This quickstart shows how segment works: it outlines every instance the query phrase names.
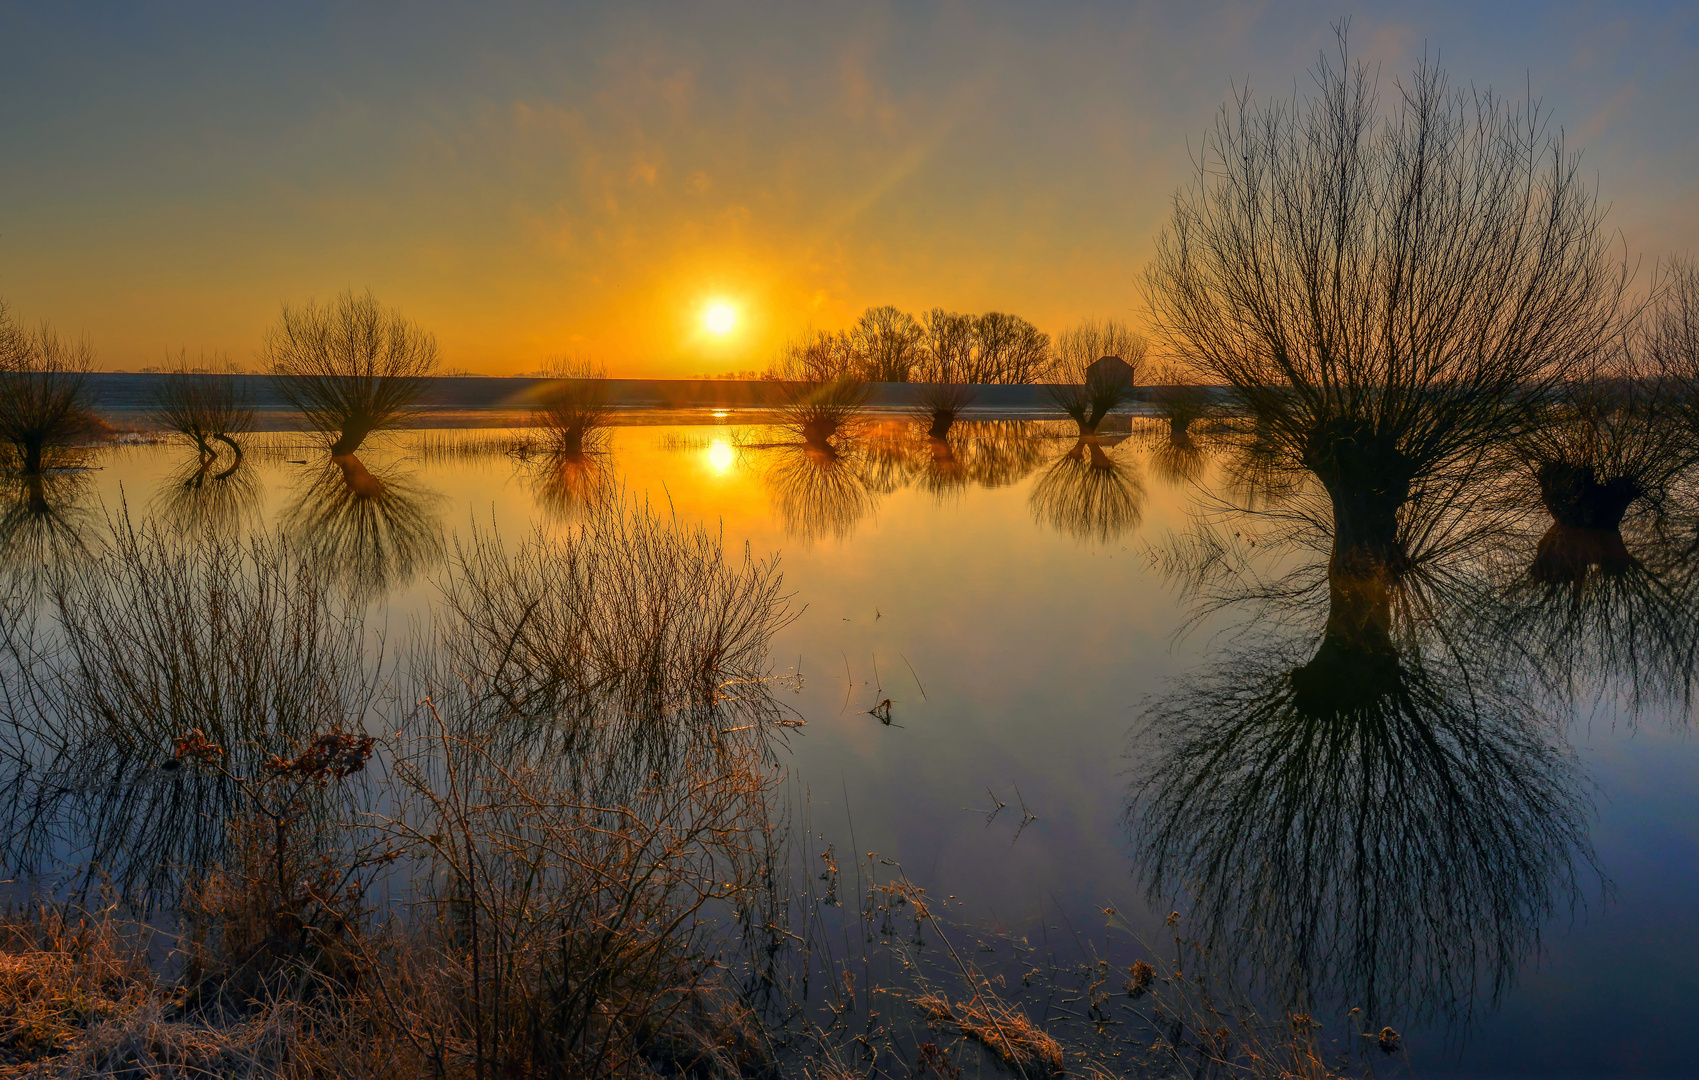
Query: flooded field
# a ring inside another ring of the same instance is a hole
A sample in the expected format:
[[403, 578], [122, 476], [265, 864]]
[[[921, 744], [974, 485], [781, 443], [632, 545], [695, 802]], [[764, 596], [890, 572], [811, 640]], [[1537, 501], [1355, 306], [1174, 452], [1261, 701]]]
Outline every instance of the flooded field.
[[[119, 445], [16, 493], [3, 527], [13, 578], [25, 592], [59, 562], [99, 556], [121, 514], [182, 537], [275, 531], [328, 566], [365, 617], [365, 663], [381, 635], [388, 664], [405, 655], [408, 632], [430, 620], [450, 567], [477, 560], [478, 544], [567, 537], [609, 500], [645, 501], [653, 513], [718, 534], [731, 561], [776, 559], [784, 608], [762, 659], [778, 711], [783, 817], [843, 875], [895, 865], [999, 965], [998, 942], [1017, 941], [1126, 968], [1141, 942], [1165, 951], [1177, 925], [1268, 999], [1300, 1000], [1334, 1023], [1353, 1007], [1398, 1030], [1420, 1076], [1674, 1075], [1689, 1068], [1681, 1034], [1698, 991], [1699, 919], [1690, 900], [1699, 884], [1699, 759], [1691, 735], [1696, 610], [1691, 525], [1678, 511], [1676, 533], [1567, 534], [1533, 511], [1493, 513], [1490, 530], [1464, 509], [1435, 510], [1413, 528], [1411, 571], [1392, 584], [1329, 573], [1329, 538], [1283, 478], [1258, 474], [1242, 437], [1170, 440], [1166, 426], [1137, 419], [1130, 434], [1081, 441], [1043, 423], [962, 423], [946, 445], [903, 423], [882, 423], [842, 451], [822, 455], [761, 427], [706, 424], [609, 428], [597, 450], [566, 467], [527, 453], [523, 430], [402, 431], [336, 462], [299, 436], [256, 436], [239, 468], [204, 469], [181, 445]], [[120, 860], [86, 832], [41, 842], [34, 868], [75, 881], [77, 859]], [[100, 604], [96, 578], [81, 602]]]

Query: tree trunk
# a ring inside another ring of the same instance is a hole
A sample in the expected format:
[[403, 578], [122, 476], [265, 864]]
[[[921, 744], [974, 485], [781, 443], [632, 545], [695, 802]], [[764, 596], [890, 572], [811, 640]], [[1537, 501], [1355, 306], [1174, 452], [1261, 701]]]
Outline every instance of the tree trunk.
[[1541, 464], [1537, 471], [1542, 501], [1557, 524], [1573, 529], [1618, 531], [1629, 506], [1646, 493], [1632, 477], [1613, 477], [1601, 480], [1592, 465], [1575, 465], [1561, 460]]
[[1621, 534], [1617, 529], [1578, 528], [1555, 521], [1538, 543], [1535, 559], [1529, 569], [1531, 579], [1542, 584], [1582, 584], [1593, 567], [1608, 576], [1617, 576], [1638, 568], [1641, 564], [1627, 549]]
[[383, 484], [364, 465], [355, 455], [335, 455], [332, 460], [341, 469], [344, 483], [357, 498], [375, 498], [383, 493]]
[[331, 454], [333, 458], [353, 455], [358, 449], [372, 429], [372, 425], [363, 419], [351, 419], [344, 423], [340, 436], [331, 447]]

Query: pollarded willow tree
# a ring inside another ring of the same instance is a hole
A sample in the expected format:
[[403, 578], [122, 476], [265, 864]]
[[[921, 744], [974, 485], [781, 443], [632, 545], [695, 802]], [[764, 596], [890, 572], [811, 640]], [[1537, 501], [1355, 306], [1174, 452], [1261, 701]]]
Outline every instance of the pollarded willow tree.
[[1231, 387], [1284, 457], [1312, 472], [1330, 495], [1336, 526], [1332, 559], [1376, 573], [1399, 564], [1397, 511], [1424, 487], [1446, 476], [1454, 484], [1490, 446], [1522, 429], [1540, 401], [1606, 349], [1616, 330], [1628, 275], [1625, 260], [1612, 257], [1597, 194], [1537, 103], [1452, 87], [1442, 69], [1425, 58], [1386, 101], [1367, 65], [1350, 61], [1342, 24], [1337, 64], [1324, 56], [1314, 72], [1315, 91], [1307, 97], [1258, 103], [1246, 90], [1225, 107], [1206, 136], [1195, 179], [1175, 194], [1173, 214], [1147, 275], [1147, 297], [1167, 346], [1178, 359]]
[[1089, 319], [1058, 335], [1053, 376], [1061, 380], [1046, 386], [1046, 397], [1077, 423], [1081, 437], [1094, 436], [1099, 425], [1110, 412], [1133, 399], [1149, 345], [1144, 337], [1115, 319]]
[[423, 392], [426, 379], [439, 364], [436, 337], [392, 308], [384, 307], [369, 290], [359, 295], [348, 289], [329, 304], [284, 305], [278, 322], [266, 335], [263, 352], [280, 393], [304, 415], [310, 426], [335, 437], [330, 448], [333, 457], [354, 453], [370, 432], [395, 425], [409, 414]]
[[52, 455], [84, 439], [98, 424], [90, 403], [86, 377], [93, 365], [93, 353], [86, 341], [63, 341], [47, 323], [34, 330], [19, 325], [0, 302], [0, 451], [25, 476], [37, 476], [52, 465]]

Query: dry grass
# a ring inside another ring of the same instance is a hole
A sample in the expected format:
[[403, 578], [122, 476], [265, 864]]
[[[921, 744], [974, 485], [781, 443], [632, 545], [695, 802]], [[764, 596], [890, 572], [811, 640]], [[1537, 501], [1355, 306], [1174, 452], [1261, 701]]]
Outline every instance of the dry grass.
[[953, 1005], [944, 995], [924, 995], [914, 999], [914, 1003], [933, 1024], [953, 1026], [963, 1035], [982, 1045], [1000, 1061], [1021, 1076], [1037, 1078], [1062, 1076], [1066, 1070], [1063, 1049], [1057, 1040], [1031, 1022], [1025, 1013], [986, 994], [978, 994], [969, 1001]]

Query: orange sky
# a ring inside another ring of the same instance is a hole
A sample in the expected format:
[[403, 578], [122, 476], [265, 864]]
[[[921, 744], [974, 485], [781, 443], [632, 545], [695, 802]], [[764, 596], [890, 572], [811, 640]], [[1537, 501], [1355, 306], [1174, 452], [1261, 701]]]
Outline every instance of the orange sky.
[[[495, 374], [530, 371], [561, 351], [591, 355], [617, 375], [673, 376], [766, 367], [783, 339], [807, 328], [838, 329], [868, 304], [1015, 311], [1053, 333], [1082, 316], [1142, 317], [1137, 277], [1197, 138], [1236, 81], [1289, 94], [1328, 39], [1332, 7], [1235, 4], [1177, 12], [1161, 5], [960, 6], [933, 6], [524, 8], [252, 11], [210, 6], [115, 18], [100, 7], [0, 13], [0, 129], [9, 135], [0, 174], [0, 293], [18, 314], [88, 335], [109, 369], [160, 364], [167, 349], [216, 350], [247, 364], [279, 304], [367, 286], [439, 334], [448, 367]], [[1457, 79], [1519, 88], [1527, 78], [1587, 154], [1633, 254], [1651, 261], [1691, 247], [1696, 235], [1699, 123], [1689, 113], [1699, 49], [1691, 15], [1541, 6], [1541, 18], [1434, 4], [1413, 24], [1406, 6], [1349, 5], [1357, 49], [1396, 75], [1426, 46], [1440, 49]], [[718, 298], [739, 309], [738, 327], [720, 338], [701, 329], [704, 306]]]

